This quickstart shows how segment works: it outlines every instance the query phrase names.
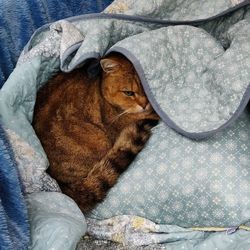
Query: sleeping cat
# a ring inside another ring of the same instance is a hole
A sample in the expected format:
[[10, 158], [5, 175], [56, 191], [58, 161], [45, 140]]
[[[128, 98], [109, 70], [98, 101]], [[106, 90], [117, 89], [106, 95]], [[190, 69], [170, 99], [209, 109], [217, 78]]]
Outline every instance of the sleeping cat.
[[83, 69], [78, 69], [70, 73], [60, 73], [39, 90], [35, 109], [33, 125], [48, 157], [50, 164], [48, 171], [51, 176], [56, 179], [63, 192], [74, 199], [84, 213], [88, 211], [104, 198], [107, 192], [116, 182], [118, 178], [126, 169], [145, 144], [150, 135], [150, 129], [157, 124], [159, 118], [153, 110], [146, 97], [135, 70], [130, 62], [124, 57], [117, 53], [108, 56], [100, 61], [102, 72], [98, 77], [91, 79]]

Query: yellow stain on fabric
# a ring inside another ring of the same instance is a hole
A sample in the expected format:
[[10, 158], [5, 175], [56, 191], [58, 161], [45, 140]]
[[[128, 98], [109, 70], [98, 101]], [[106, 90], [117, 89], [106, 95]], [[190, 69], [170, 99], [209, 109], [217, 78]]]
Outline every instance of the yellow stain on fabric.
[[112, 236], [112, 240], [116, 242], [121, 243], [123, 244], [124, 242], [124, 235], [121, 233], [117, 233], [113, 235]]
[[135, 217], [137, 218], [133, 218], [132, 224], [133, 228], [137, 229], [142, 228], [145, 222], [145, 220], [144, 219], [140, 217]]
[[107, 6], [106, 12], [111, 13], [123, 13], [129, 9], [127, 4], [123, 2], [120, 2], [112, 4], [108, 7]]

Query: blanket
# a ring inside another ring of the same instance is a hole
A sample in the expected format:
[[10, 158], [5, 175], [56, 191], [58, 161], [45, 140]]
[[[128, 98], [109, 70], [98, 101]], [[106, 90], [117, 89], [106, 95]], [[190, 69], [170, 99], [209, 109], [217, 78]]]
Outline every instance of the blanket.
[[22, 187], [20, 177], [17, 170], [16, 162], [14, 158], [12, 149], [6, 134], [0, 125], [0, 218], [1, 216], [0, 225], [0, 243], [1, 241], [0, 249], [7, 250], [18, 249], [23, 250], [27, 249], [29, 242], [29, 235], [28, 217], [26, 204], [24, 200], [23, 194], [21, 188]]
[[[250, 65], [249, 29], [250, 25], [250, 1], [237, 0], [205, 1], [196, 0], [184, 1], [152, 1], [116, 0], [101, 14], [77, 16], [42, 27], [32, 37], [22, 53], [15, 69], [0, 93], [0, 117], [4, 127], [10, 131], [12, 146], [20, 163], [20, 171], [27, 193], [33, 193], [30, 202], [31, 212], [37, 196], [43, 205], [46, 200], [38, 191], [59, 191], [56, 182], [45, 173], [48, 163], [45, 153], [31, 125], [37, 90], [50, 78], [60, 70], [68, 72], [87, 63], [93, 67], [97, 64], [102, 56], [114, 52], [122, 53], [132, 62], [139, 76], [145, 91], [152, 105], [161, 118], [161, 123], [153, 129], [153, 134], [148, 144], [129, 169], [120, 179], [118, 183], [109, 193], [106, 200], [88, 215], [88, 232], [96, 237], [110, 239], [126, 244], [145, 245], [155, 243], [166, 243], [171, 249], [203, 249], [207, 246], [227, 249], [236, 246], [230, 243], [233, 238], [238, 242], [242, 236], [242, 249], [249, 247], [250, 212], [249, 151], [249, 114], [245, 109], [250, 97], [249, 87]], [[81, 218], [68, 207], [65, 213], [78, 222]], [[39, 225], [34, 222], [34, 237], [39, 239]], [[77, 223], [80, 232], [85, 232], [85, 225]], [[63, 198], [53, 192], [50, 196], [55, 196], [55, 201]], [[43, 229], [42, 237], [48, 237]]]
[[1, 1], [0, 16], [0, 38], [1, 42], [0, 47], [0, 86], [1, 88], [14, 68], [21, 51], [35, 30], [44, 24], [75, 15], [79, 15], [86, 13], [101, 12], [112, 0], [99, 0], [95, 1], [83, 0], [65, 0], [41, 1], [43, 0], [35, 1], [17, 0], [15, 1]]
[[[0, 37], [1, 41], [0, 48], [0, 89], [13, 69], [20, 53], [34, 31], [39, 27], [47, 23], [71, 16], [85, 13], [98, 12], [102, 10], [111, 2], [110, 0], [88, 1], [29, 1], [20, 0], [16, 1], [2, 1], [0, 11]], [[30, 243], [30, 230], [27, 207], [23, 194], [24, 191], [27, 192], [32, 182], [32, 171], [24, 178], [23, 174], [21, 179], [17, 165], [28, 163], [23, 158], [17, 162], [17, 151], [13, 152], [13, 148], [11, 147], [8, 136], [10, 136], [2, 127], [0, 123], [0, 219], [0, 249], [8, 250], [19, 249], [27, 249]], [[74, 240], [69, 241], [74, 243]], [[36, 244], [33, 241], [33, 246]]]

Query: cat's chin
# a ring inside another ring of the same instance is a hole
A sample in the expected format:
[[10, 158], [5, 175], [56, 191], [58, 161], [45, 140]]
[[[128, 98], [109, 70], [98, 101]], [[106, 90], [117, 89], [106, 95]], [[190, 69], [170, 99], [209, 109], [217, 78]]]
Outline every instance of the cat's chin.
[[139, 111], [135, 112], [128, 112], [127, 114], [135, 118], [135, 120], [143, 120], [147, 119], [158, 120], [156, 121], [160, 120], [160, 117], [153, 111], [142, 111], [138, 112]]

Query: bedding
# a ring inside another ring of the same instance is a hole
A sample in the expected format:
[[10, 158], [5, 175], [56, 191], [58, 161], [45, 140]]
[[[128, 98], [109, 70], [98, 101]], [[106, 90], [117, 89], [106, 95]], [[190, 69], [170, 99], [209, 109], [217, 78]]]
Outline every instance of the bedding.
[[[19, 249], [27, 249], [30, 243], [30, 229], [28, 221], [28, 209], [22, 193], [32, 192], [40, 190], [40, 182], [32, 171], [27, 171], [33, 163], [27, 161], [29, 152], [22, 147], [22, 142], [12, 133], [3, 129], [0, 122], [0, 219], [0, 249], [8, 250]], [[1, 1], [0, 16], [0, 79], [0, 89], [13, 69], [20, 53], [34, 31], [43, 24], [51, 22], [74, 15], [102, 11], [112, 0], [99, 0], [95, 1], [81, 0], [66, 0], [56, 1], [58, 0], [48, 1], [41, 0], [35, 1], [24, 0], [6, 1]], [[76, 233], [65, 243], [70, 244], [76, 244], [79, 238], [83, 233], [85, 229], [80, 227], [81, 233]], [[9, 137], [14, 140], [15, 147], [10, 146]], [[33, 241], [33, 249], [40, 248], [36, 240], [36, 245]], [[34, 158], [37, 168], [39, 164], [40, 158]], [[48, 178], [45, 182], [48, 187], [51, 182]], [[75, 226], [75, 232], [79, 231], [79, 226]], [[72, 222], [72, 227], [76, 224]]]
[[60, 19], [66, 18], [75, 15], [80, 15], [84, 13], [94, 13], [102, 11], [106, 6], [112, 2], [112, 0], [98, 0], [94, 1], [86, 0], [55, 0], [51, 1], [47, 0], [16, 0], [9, 1], [9, 0], [1, 1], [0, 16], [0, 41], [1, 39], [0, 48], [0, 89], [14, 68], [20, 53], [34, 31], [41, 26], [47, 23], [50, 23]]
[[28, 214], [26, 205], [22, 191], [22, 187], [20, 177], [17, 170], [17, 164], [14, 158], [13, 150], [12, 149], [6, 133], [0, 123], [0, 219], [0, 249], [8, 250], [17, 249], [23, 250], [27, 249], [29, 243], [29, 239], [30, 235], [28, 223]]
[[[100, 239], [109, 239], [128, 245], [146, 245], [158, 243], [166, 244], [169, 249], [234, 249], [237, 244], [243, 249], [249, 249], [250, 228], [249, 127], [249, 113], [245, 108], [249, 101], [250, 51], [249, 41], [250, 15], [250, 1], [230, 0], [213, 1], [189, 0], [167, 1], [169, 0], [153, 1], [116, 0], [103, 13], [73, 17], [44, 26], [35, 33], [21, 54], [17, 66], [0, 92], [0, 118], [4, 127], [10, 131], [10, 138], [19, 163], [20, 172], [27, 192], [27, 198], [39, 196], [41, 191], [51, 191], [51, 197], [59, 191], [56, 182], [45, 173], [48, 163], [46, 156], [31, 126], [34, 105], [37, 91], [51, 77], [60, 70], [68, 72], [89, 62], [92, 71], [102, 56], [114, 51], [122, 53], [132, 62], [141, 80], [146, 93], [152, 105], [161, 118], [161, 123], [153, 129], [153, 134], [146, 147], [110, 192], [104, 202], [97, 206], [87, 217], [88, 233]], [[70, 217], [77, 221], [82, 235], [86, 229], [86, 225], [82, 219], [70, 210]], [[35, 224], [32, 236], [38, 238], [39, 232], [39, 224]], [[16, 140], [22, 147], [22, 151], [28, 154], [20, 153]], [[30, 164], [22, 164], [23, 158]], [[30, 203], [30, 212], [35, 204]], [[55, 199], [63, 199], [59, 194]], [[76, 206], [72, 200], [70, 206]]]

